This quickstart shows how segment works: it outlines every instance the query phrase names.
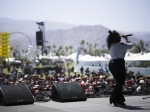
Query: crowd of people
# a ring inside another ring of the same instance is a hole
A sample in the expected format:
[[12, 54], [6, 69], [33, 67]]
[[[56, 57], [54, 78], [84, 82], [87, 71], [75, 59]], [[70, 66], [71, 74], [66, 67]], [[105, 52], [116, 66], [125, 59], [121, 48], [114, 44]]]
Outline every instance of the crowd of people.
[[[89, 67], [88, 69], [87, 67], [83, 72], [83, 68], [80, 73], [78, 73], [71, 71], [71, 74], [68, 75], [68, 74], [62, 70], [61, 73], [57, 73], [53, 72], [50, 74], [46, 72], [42, 71], [41, 72], [40, 74], [36, 74], [36, 72], [33, 72], [33, 74], [23, 74], [19, 69], [14, 66], [10, 68], [10, 73], [6, 74], [2, 68], [1, 67], [0, 74], [0, 85], [17, 85], [26, 84], [29, 88], [30, 89], [33, 96], [39, 95], [41, 91], [52, 91], [53, 82], [54, 83], [66, 83], [75, 82], [79, 84], [83, 89], [85, 93], [85, 94], [90, 95], [88, 94], [95, 95], [99, 95], [104, 94], [106, 95], [112, 92], [112, 90], [116, 84], [114, 79], [112, 78], [110, 78], [110, 76], [109, 72], [104, 71], [103, 73], [99, 71], [90, 71]], [[131, 71], [127, 73], [126, 79], [123, 87], [123, 91], [127, 93], [128, 92], [132, 94], [141, 93], [143, 92], [143, 94], [150, 94], [150, 74], [146, 77], [142, 75], [139, 73], [135, 73], [132, 71]], [[64, 69], [64, 65], [62, 65], [62, 69]], [[66, 69], [67, 71], [67, 66]]]

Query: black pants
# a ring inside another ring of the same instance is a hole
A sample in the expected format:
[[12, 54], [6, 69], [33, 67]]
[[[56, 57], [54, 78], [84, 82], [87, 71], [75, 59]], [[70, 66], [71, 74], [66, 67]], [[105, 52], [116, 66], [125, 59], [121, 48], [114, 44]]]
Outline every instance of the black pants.
[[122, 88], [124, 84], [126, 76], [125, 62], [124, 59], [118, 59], [114, 60], [111, 60], [109, 63], [109, 69], [112, 74], [113, 75], [116, 82], [116, 85], [114, 89], [110, 98], [111, 101], [119, 103], [125, 102], [125, 99], [123, 95]]

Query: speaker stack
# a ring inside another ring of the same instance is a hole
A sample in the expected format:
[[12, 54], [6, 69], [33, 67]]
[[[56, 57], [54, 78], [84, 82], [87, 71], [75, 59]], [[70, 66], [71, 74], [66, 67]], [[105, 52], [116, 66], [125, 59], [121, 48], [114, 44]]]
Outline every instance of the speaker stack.
[[32, 96], [31, 92], [27, 86], [28, 85], [7, 85], [3, 86], [0, 86], [0, 104], [5, 106], [10, 105], [14, 105], [29, 104], [33, 104], [34, 102], [33, 96]]
[[43, 46], [43, 32], [39, 31], [37, 31], [36, 34], [36, 42], [37, 46]]
[[54, 83], [52, 89], [52, 100], [55, 101], [60, 102], [64, 102], [79, 101], [86, 101], [87, 97], [84, 92], [83, 88], [77, 83], [73, 82], [75, 83]]

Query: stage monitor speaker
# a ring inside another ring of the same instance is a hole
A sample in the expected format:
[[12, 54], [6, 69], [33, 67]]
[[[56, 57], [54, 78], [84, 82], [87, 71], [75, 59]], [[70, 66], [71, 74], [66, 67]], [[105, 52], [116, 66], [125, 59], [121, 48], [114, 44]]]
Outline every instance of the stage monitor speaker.
[[54, 83], [52, 89], [52, 100], [55, 101], [60, 102], [64, 102], [79, 101], [86, 101], [87, 97], [84, 92], [83, 88], [77, 83], [73, 82], [75, 83]]
[[17, 105], [28, 104], [32, 104], [34, 103], [34, 99], [31, 93], [31, 92], [27, 86], [28, 85], [6, 85], [4, 86], [0, 86], [0, 101], [1, 105], [7, 106], [8, 105]]
[[36, 34], [36, 42], [37, 46], [43, 46], [43, 33], [41, 31], [37, 31]]

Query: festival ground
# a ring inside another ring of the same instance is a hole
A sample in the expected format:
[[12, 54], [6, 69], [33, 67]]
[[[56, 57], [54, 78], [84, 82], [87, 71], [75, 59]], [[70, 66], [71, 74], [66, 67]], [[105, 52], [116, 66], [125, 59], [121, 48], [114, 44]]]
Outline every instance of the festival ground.
[[[150, 99], [150, 95], [146, 96], [125, 96], [127, 105], [122, 107], [115, 107], [114, 105], [110, 105], [109, 102], [109, 97], [97, 98], [88, 98], [87, 101], [69, 102], [62, 103], [60, 102], [55, 102], [51, 100], [48, 102], [35, 102], [34, 104], [28, 105], [24, 105], [6, 106], [0, 106], [0, 112], [136, 112], [150, 112]], [[145, 98], [147, 99], [142, 99]], [[149, 98], [147, 98], [148, 96]]]

